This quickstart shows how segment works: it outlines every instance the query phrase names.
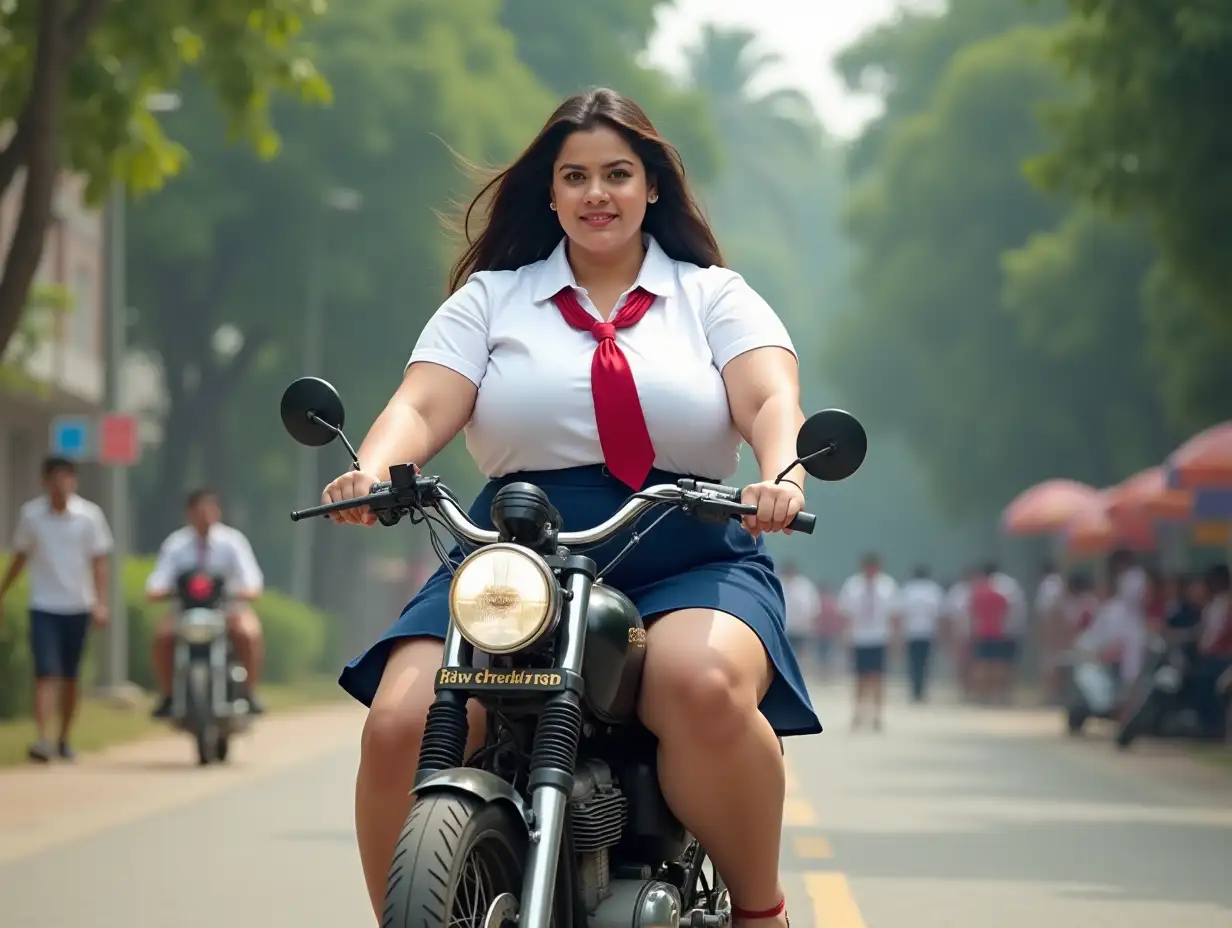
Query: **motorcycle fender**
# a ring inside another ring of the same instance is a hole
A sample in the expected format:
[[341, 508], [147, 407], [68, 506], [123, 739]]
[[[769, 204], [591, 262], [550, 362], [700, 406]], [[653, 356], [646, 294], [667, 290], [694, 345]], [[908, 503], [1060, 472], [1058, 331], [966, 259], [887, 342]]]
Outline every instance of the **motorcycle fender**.
[[434, 794], [448, 792], [460, 792], [472, 795], [486, 803], [504, 802], [514, 810], [529, 832], [533, 818], [531, 809], [511, 785], [493, 773], [475, 768], [455, 768], [432, 773], [412, 788], [412, 794], [418, 799]]

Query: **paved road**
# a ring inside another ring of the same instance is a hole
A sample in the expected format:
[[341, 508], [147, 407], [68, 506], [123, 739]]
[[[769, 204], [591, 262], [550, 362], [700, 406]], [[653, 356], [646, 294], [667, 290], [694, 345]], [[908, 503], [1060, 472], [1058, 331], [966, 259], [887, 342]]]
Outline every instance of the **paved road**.
[[[833, 729], [822, 737], [789, 741], [790, 793], [783, 859], [794, 925], [809, 928], [984, 928], [1061, 928], [1136, 927], [1225, 928], [1232, 923], [1232, 786], [1163, 757], [1119, 759], [1106, 744], [1072, 743], [1058, 736], [1054, 718], [1024, 711], [985, 713], [943, 706], [921, 709], [895, 704], [884, 734], [848, 732], [843, 692], [818, 687], [817, 700]], [[199, 771], [189, 767], [187, 743], [152, 742], [81, 762], [76, 769], [0, 774], [0, 923], [7, 928], [268, 928], [272, 926], [364, 926], [369, 923], [351, 831], [351, 795], [359, 714], [341, 711], [268, 721], [227, 770]]]

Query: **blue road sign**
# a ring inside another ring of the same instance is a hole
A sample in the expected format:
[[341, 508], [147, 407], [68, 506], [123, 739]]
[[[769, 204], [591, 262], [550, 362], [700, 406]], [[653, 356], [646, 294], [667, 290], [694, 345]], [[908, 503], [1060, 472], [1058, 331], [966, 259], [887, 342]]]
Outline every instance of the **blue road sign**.
[[81, 460], [89, 455], [91, 440], [91, 422], [84, 416], [57, 416], [51, 421], [50, 436], [51, 454], [75, 460]]

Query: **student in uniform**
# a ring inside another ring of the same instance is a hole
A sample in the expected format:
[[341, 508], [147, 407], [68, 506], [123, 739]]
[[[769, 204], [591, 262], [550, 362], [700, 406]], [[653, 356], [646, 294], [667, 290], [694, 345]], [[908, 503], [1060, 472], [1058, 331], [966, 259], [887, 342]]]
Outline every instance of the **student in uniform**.
[[917, 703], [925, 701], [932, 654], [944, 606], [945, 592], [931, 576], [927, 565], [922, 565], [916, 568], [914, 577], [901, 587], [897, 611], [901, 618], [903, 632], [906, 642], [908, 666], [912, 700]]
[[863, 559], [860, 571], [845, 582], [839, 593], [838, 605], [846, 621], [846, 635], [850, 648], [852, 668], [855, 680], [852, 723], [852, 728], [858, 728], [867, 720], [875, 731], [883, 728], [884, 680], [888, 648], [894, 633], [894, 619], [898, 602], [898, 586], [890, 576], [882, 571], [879, 556], [870, 553]]
[[[77, 472], [74, 462], [60, 457], [48, 457], [41, 468], [45, 493], [22, 506], [14, 541], [14, 555], [0, 584], [0, 627], [4, 623], [3, 598], [28, 566], [30, 582], [29, 609], [29, 637], [35, 681], [34, 712], [36, 739], [27, 750], [30, 761], [44, 764], [56, 756], [70, 761], [75, 755], [70, 738], [78, 703], [79, 673], [89, 628], [105, 626], [109, 619], [107, 604], [109, 575], [107, 561], [114, 542], [101, 508], [77, 494]], [[58, 707], [59, 723], [56, 741], [51, 740], [52, 720]]]

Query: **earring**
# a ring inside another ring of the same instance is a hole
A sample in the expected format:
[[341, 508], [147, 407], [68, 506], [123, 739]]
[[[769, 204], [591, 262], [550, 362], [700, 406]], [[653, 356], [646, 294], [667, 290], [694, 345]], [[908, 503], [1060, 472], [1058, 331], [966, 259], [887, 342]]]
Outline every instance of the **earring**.
[[557, 206], [555, 202], [554, 201], [550, 201], [550, 209], [553, 211], [557, 211]]
[[657, 191], [649, 195], [648, 199], [648, 203], [653, 204], [658, 201], [658, 196]]

